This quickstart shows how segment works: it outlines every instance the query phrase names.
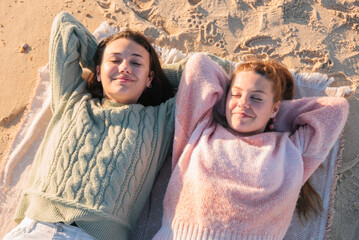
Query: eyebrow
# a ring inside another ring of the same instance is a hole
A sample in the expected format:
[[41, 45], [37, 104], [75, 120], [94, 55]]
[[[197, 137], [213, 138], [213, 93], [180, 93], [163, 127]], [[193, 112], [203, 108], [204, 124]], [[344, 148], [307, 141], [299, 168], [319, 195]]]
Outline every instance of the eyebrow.
[[[267, 93], [263, 91], [258, 89], [259, 90], [254, 90], [250, 92], [253, 92], [260, 93], [267, 94]], [[239, 90], [242, 91], [244, 90], [242, 89], [241, 88], [236, 86], [233, 86], [231, 87]]]
[[[143, 58], [145, 58], [141, 55], [136, 53], [132, 53], [131, 56]], [[114, 52], [109, 54], [110, 56], [113, 55], [121, 55], [123, 54], [118, 52]]]

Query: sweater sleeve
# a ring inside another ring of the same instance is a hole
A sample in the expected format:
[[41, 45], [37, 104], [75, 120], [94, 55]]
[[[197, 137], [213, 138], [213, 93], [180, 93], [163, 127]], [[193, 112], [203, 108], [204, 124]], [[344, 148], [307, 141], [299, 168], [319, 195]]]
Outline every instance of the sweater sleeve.
[[52, 110], [54, 111], [58, 106], [61, 99], [68, 99], [77, 87], [84, 81], [81, 76], [82, 72], [82, 67], [86, 67], [93, 71], [95, 70], [95, 65], [93, 59], [97, 46], [97, 42], [93, 35], [78, 21], [73, 16], [65, 12], [57, 14], [52, 26], [50, 40], [50, 58], [49, 62], [50, 76], [52, 88]]
[[[189, 58], [188, 56], [180, 61], [175, 63], [163, 65], [163, 70], [173, 89], [177, 91], [179, 85], [183, 70]], [[218, 57], [210, 53], [202, 53], [204, 54], [221, 66], [226, 73], [229, 74], [231, 70], [231, 65], [229, 61], [223, 58]]]
[[341, 132], [344, 127], [348, 114], [348, 103], [344, 98], [328, 97], [322, 97], [320, 98], [306, 98], [290, 101], [283, 101], [278, 116], [277, 124], [280, 125], [283, 130], [291, 129], [292, 134], [290, 138], [292, 141], [302, 153], [304, 170], [303, 183], [305, 182], [316, 169], [324, 160], [335, 143]]
[[174, 142], [172, 167], [174, 168], [177, 163], [180, 156], [187, 144], [191, 135], [195, 138], [190, 139], [196, 141], [204, 130], [213, 119], [212, 109], [217, 101], [224, 97], [227, 86], [229, 80], [228, 76], [223, 69], [204, 54], [199, 53], [190, 57], [184, 69], [180, 84], [176, 101], [175, 141]]
[[170, 64], [166, 64], [162, 67], [165, 74], [171, 85], [173, 89], [177, 91], [180, 81], [183, 70], [188, 60], [188, 58], [185, 58], [180, 61], [175, 63]]

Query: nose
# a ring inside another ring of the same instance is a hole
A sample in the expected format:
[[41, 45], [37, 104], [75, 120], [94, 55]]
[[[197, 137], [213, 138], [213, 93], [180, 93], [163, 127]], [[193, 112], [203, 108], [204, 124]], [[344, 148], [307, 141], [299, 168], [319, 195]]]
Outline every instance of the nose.
[[244, 95], [243, 94], [239, 100], [237, 105], [243, 108], [249, 108], [250, 106], [250, 102], [248, 97]]
[[129, 65], [127, 60], [123, 60], [120, 65], [119, 68], [119, 72], [121, 73], [125, 72], [126, 73], [130, 73], [131, 70], [130, 65]]

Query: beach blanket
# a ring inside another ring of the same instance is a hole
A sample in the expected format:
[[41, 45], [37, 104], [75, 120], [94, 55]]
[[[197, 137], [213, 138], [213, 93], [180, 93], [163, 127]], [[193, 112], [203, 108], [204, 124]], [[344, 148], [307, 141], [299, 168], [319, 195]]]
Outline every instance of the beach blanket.
[[[28, 110], [23, 119], [20, 128], [11, 144], [8, 152], [0, 163], [0, 223], [0, 239], [16, 225], [12, 218], [21, 192], [25, 185], [36, 151], [40, 144], [51, 116], [50, 103], [50, 83], [48, 65], [39, 70], [36, 88]], [[311, 178], [312, 185], [316, 188], [323, 201], [323, 212], [317, 217], [301, 222], [296, 214], [294, 217], [285, 239], [324, 239], [328, 234], [333, 218], [334, 190], [337, 180], [337, 170], [341, 160], [343, 145], [343, 139], [338, 139], [335, 145], [321, 167], [315, 172]], [[171, 173], [171, 155], [169, 154], [159, 173], [154, 186], [145, 206], [131, 239], [151, 239], [161, 225], [162, 211], [162, 203], [167, 184]], [[306, 74], [292, 71], [295, 81], [295, 98], [315, 96], [347, 96], [354, 91], [350, 86], [335, 87], [327, 87], [335, 80], [319, 73]], [[188, 56], [178, 50], [155, 47], [163, 63], [168, 64], [174, 63]], [[103, 23], [94, 33], [95, 37], [99, 40], [120, 30], [111, 28], [107, 23]], [[231, 61], [232, 71], [238, 63]], [[88, 71], [84, 71], [84, 78], [89, 73]]]

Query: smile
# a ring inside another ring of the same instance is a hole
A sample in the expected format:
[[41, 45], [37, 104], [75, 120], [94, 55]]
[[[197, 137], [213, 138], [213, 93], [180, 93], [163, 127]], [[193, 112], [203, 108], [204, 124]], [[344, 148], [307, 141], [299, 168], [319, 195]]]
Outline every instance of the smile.
[[134, 82], [134, 80], [128, 76], [120, 75], [122, 76], [118, 76], [112, 79], [115, 81], [118, 81], [126, 83], [130, 82]]
[[232, 114], [239, 115], [239, 117], [244, 118], [252, 118], [254, 117], [250, 114], [243, 112], [236, 112], [238, 113], [234, 113]]

